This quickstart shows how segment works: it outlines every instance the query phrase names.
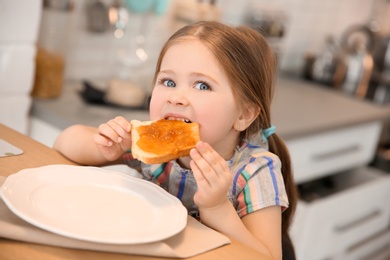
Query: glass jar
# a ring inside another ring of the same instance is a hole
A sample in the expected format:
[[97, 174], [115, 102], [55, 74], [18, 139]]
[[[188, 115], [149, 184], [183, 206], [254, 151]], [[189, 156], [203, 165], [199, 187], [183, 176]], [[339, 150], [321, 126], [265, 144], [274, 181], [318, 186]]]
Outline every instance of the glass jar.
[[33, 96], [41, 98], [52, 98], [60, 95], [63, 87], [65, 67], [65, 57], [67, 46], [70, 18], [70, 14], [74, 8], [72, 0], [45, 0], [43, 3], [43, 8], [38, 42], [37, 47], [35, 80], [32, 95]]

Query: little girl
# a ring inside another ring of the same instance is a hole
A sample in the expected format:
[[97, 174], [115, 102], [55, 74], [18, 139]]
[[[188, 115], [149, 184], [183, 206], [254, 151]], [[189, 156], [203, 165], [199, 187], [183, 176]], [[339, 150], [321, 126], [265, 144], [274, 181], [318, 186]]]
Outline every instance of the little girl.
[[[294, 255], [293, 248], [288, 236], [288, 229], [296, 204], [296, 195], [288, 152], [271, 123], [270, 108], [275, 77], [276, 65], [274, 54], [265, 40], [257, 31], [244, 27], [233, 27], [217, 22], [200, 22], [185, 27], [176, 32], [163, 47], [157, 63], [154, 79], [154, 86], [150, 106], [150, 119], [188, 120], [199, 124], [201, 141], [191, 151], [189, 156], [159, 165], [142, 165], [142, 177], [156, 183], [181, 200], [191, 215], [199, 218], [204, 224], [229, 236], [275, 259], [288, 258]], [[131, 148], [131, 126], [128, 119], [119, 116], [96, 128], [78, 125], [67, 128], [59, 135], [53, 147], [77, 163], [89, 165], [101, 165], [109, 162], [120, 161], [130, 163], [132, 156], [126, 152]]]

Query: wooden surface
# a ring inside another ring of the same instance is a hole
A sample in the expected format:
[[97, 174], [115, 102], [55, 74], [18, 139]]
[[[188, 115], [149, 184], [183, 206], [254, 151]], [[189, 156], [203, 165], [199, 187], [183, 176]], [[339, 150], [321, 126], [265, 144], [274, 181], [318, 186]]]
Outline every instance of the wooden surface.
[[14, 156], [2, 157], [0, 159], [0, 175], [5, 176], [15, 173], [23, 169], [36, 167], [53, 164], [76, 164], [62, 156], [61, 154], [54, 150], [24, 135], [13, 130], [2, 124], [0, 124], [0, 138], [17, 147], [22, 150], [23, 150], [23, 154]]
[[[0, 124], [0, 138], [23, 150], [24, 154], [6, 157], [0, 157], [0, 176], [8, 176], [23, 169], [36, 167], [53, 164], [76, 164], [65, 158], [58, 152], [32, 139], [9, 128], [4, 125]], [[5, 260], [10, 259], [16, 259], [20, 260], [25, 259], [55, 260], [60, 259], [117, 259], [161, 259], [161, 258], [131, 255], [109, 253], [105, 253], [93, 251], [70, 249], [35, 244], [16, 241], [0, 238], [0, 259]], [[253, 250], [233, 240], [231, 244], [216, 249], [194, 257], [188, 258], [194, 260], [243, 259], [249, 260], [254, 259], [265, 259], [265, 257]]]

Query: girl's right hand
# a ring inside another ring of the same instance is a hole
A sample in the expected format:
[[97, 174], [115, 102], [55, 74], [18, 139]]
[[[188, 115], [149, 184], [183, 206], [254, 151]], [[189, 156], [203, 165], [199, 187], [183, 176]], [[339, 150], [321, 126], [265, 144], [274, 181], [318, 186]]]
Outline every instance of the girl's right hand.
[[98, 128], [98, 134], [95, 135], [93, 139], [94, 142], [97, 146], [103, 157], [109, 161], [113, 161], [117, 159], [125, 152], [131, 148], [131, 126], [130, 122], [123, 117], [119, 116], [110, 120], [106, 123], [101, 124]]

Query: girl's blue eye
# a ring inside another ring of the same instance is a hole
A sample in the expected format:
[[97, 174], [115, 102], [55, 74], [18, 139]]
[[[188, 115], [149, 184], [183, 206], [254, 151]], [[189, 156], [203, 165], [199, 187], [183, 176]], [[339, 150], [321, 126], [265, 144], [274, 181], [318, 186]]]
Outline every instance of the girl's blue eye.
[[176, 85], [174, 81], [167, 79], [168, 80], [164, 80], [163, 83], [165, 86], [170, 87], [175, 87]]
[[210, 88], [206, 83], [202, 82], [198, 82], [195, 86], [196, 89], [203, 90], [210, 90]]

